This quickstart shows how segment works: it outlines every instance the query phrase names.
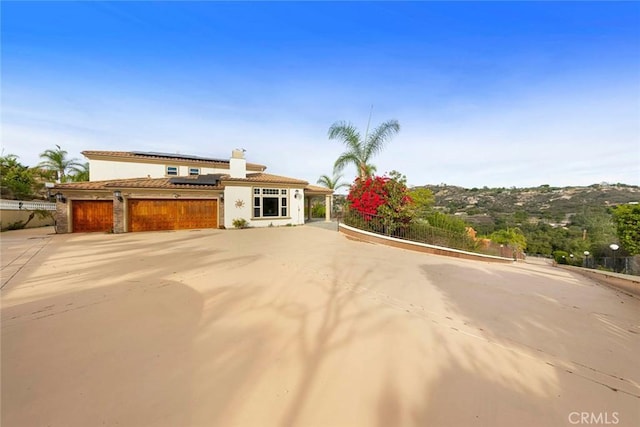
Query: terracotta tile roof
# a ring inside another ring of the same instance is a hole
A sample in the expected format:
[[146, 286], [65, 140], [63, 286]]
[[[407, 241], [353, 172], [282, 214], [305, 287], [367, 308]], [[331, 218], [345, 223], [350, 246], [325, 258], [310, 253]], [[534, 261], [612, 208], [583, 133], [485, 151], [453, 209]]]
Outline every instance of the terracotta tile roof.
[[[261, 183], [284, 184], [291, 184], [303, 186], [309, 186], [306, 181], [288, 177], [262, 173], [249, 173], [246, 178], [232, 178], [228, 175], [220, 175], [221, 184], [216, 185], [197, 183], [198, 176], [180, 177], [181, 183], [174, 183], [170, 181], [176, 177], [154, 178], [136, 178], [111, 180], [56, 184], [54, 189], [59, 190], [107, 190], [128, 188], [181, 189], [187, 188], [200, 189], [223, 189], [225, 182], [231, 183], [236, 182]], [[194, 181], [194, 184], [183, 183], [190, 180]], [[317, 187], [322, 191], [327, 190], [322, 187]]]
[[333, 194], [333, 190], [324, 187], [308, 184], [305, 188], [306, 191], [317, 193], [329, 194]]
[[[170, 189], [223, 189], [222, 185], [198, 184], [177, 184], [170, 182], [171, 178], [132, 178], [130, 179], [124, 179], [86, 182], [66, 183], [56, 184], [53, 190], [108, 190], [129, 188]], [[197, 176], [193, 177], [181, 177], [186, 180], [191, 178], [195, 183]]]
[[293, 184], [306, 185], [309, 183], [306, 181], [282, 176], [263, 173], [248, 173], [246, 178], [233, 178], [226, 176], [222, 178], [222, 181], [227, 182], [247, 182], [266, 183], [289, 184]]
[[[229, 163], [229, 159], [218, 159], [195, 156], [173, 154], [169, 153], [140, 152], [116, 151], [85, 150], [81, 153], [89, 159], [100, 157], [127, 159], [138, 159], [142, 160], [147, 159], [180, 161], [190, 163], [205, 164], [223, 166], [228, 168]], [[266, 170], [266, 166], [259, 164], [251, 163], [247, 163], [248, 170], [261, 171]]]

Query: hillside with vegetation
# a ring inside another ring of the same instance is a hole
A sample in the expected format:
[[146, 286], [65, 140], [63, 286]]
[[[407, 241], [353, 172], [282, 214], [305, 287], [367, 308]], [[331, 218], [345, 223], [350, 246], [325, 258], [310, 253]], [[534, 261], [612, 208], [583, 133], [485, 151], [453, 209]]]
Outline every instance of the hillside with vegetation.
[[553, 257], [558, 262], [630, 272], [640, 273], [640, 265], [630, 268], [628, 261], [634, 255], [640, 256], [640, 187], [631, 185], [602, 183], [583, 187], [552, 187], [547, 185], [531, 188], [465, 188], [443, 184], [407, 188], [405, 176], [395, 170], [385, 176], [377, 176], [371, 160], [400, 129], [399, 123], [394, 119], [381, 124], [370, 133], [368, 123], [364, 138], [356, 127], [347, 122], [336, 122], [329, 128], [328, 139], [342, 142], [346, 149], [335, 162], [333, 177], [322, 175], [318, 183], [334, 190], [347, 184], [342, 182], [340, 173], [346, 165], [354, 165], [359, 172], [346, 197], [335, 196], [332, 211], [341, 212], [345, 223], [373, 232], [403, 239], [467, 250], [482, 251], [499, 251], [501, 256], [521, 257], [525, 254]]
[[640, 201], [640, 187], [621, 184], [609, 184], [604, 183], [583, 187], [551, 187], [547, 185], [531, 188], [465, 188], [447, 185], [429, 185], [423, 186], [432, 191], [434, 198], [434, 208], [447, 213], [462, 217], [468, 222], [477, 224], [486, 231], [491, 231], [492, 225], [500, 227], [504, 222], [510, 225], [521, 224], [525, 221], [531, 223], [543, 222], [552, 225], [568, 225], [572, 216], [582, 214], [595, 208], [605, 209], [617, 205]]
[[559, 257], [576, 254], [576, 258], [581, 257], [585, 250], [596, 256], [606, 256], [608, 245], [618, 240], [614, 215], [616, 206], [640, 203], [640, 187], [631, 185], [602, 183], [584, 187], [553, 187], [546, 185], [530, 188], [465, 188], [447, 185], [429, 185], [423, 186], [433, 192], [434, 200], [433, 209], [452, 215], [464, 221], [475, 229], [479, 234], [488, 236], [501, 230], [519, 229], [526, 238], [527, 253], [549, 256], [555, 253]]

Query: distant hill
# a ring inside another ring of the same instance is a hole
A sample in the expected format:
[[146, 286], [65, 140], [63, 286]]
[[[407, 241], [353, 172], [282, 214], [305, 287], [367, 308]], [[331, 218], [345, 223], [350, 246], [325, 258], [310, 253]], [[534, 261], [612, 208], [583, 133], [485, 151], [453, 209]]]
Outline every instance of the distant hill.
[[506, 216], [517, 216], [528, 222], [544, 222], [553, 225], [564, 225], [573, 214], [583, 213], [588, 209], [609, 207], [630, 202], [640, 202], [640, 187], [631, 185], [602, 183], [584, 187], [551, 187], [547, 185], [531, 188], [465, 188], [447, 185], [424, 185], [435, 194], [435, 209], [461, 217], [471, 224], [486, 225]]

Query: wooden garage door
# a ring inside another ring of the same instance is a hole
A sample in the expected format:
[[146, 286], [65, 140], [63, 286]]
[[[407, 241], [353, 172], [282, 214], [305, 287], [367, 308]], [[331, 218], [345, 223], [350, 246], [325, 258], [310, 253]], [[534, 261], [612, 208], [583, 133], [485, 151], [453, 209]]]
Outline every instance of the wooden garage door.
[[72, 232], [107, 232], [112, 230], [113, 226], [113, 202], [109, 200], [107, 201], [88, 200], [86, 201], [72, 201]]
[[218, 224], [217, 217], [217, 200], [135, 200], [131, 199], [128, 204], [129, 212], [129, 231], [145, 231], [191, 229], [204, 228], [217, 228]]

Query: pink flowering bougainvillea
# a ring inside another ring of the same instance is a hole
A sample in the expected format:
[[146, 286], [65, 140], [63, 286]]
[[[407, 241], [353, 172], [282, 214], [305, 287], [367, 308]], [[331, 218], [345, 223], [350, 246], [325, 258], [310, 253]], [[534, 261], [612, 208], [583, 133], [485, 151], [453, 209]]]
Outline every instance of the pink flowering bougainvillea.
[[357, 178], [351, 188], [347, 198], [350, 208], [368, 216], [371, 215], [377, 215], [379, 207], [386, 202], [388, 195], [385, 187], [389, 178], [375, 176], [377, 177]]
[[395, 171], [389, 176], [378, 176], [362, 178], [357, 178], [351, 188], [348, 196], [349, 208], [361, 213], [364, 220], [369, 221], [375, 216], [380, 217], [389, 229], [393, 229], [400, 224], [408, 224], [414, 216], [414, 203], [408, 193], [404, 177]]

